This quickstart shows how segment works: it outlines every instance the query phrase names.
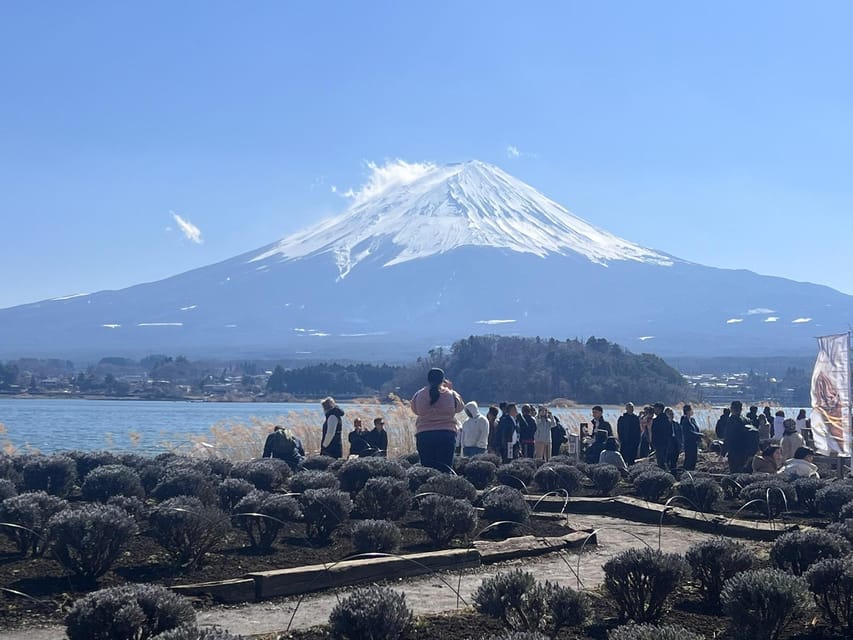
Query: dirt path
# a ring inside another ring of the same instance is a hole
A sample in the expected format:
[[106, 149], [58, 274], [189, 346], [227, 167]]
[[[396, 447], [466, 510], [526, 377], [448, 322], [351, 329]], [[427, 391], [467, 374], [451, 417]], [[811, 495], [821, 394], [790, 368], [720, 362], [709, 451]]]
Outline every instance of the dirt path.
[[[590, 589], [599, 586], [603, 580], [602, 564], [615, 554], [629, 548], [646, 546], [658, 548], [659, 536], [658, 527], [602, 516], [578, 516], [569, 517], [573, 528], [599, 528], [598, 547], [590, 547], [581, 555], [578, 573], [578, 553], [553, 554], [537, 559], [525, 559], [501, 563], [459, 573], [450, 572], [393, 582], [388, 585], [406, 593], [408, 602], [416, 614], [434, 613], [452, 610], [466, 603], [457, 600], [456, 589], [464, 600], [470, 602], [471, 595], [485, 577], [517, 567], [533, 572], [539, 580], [547, 580], [578, 588], [578, 574], [582, 587]], [[266, 634], [291, 629], [307, 628], [326, 622], [337, 600], [352, 589], [345, 589], [335, 593], [308, 594], [299, 605], [298, 598], [288, 598], [241, 605], [221, 605], [198, 612], [198, 623], [204, 626], [217, 625], [239, 635]], [[709, 538], [710, 534], [665, 526], [660, 535], [661, 548], [668, 552], [682, 553], [695, 542]], [[0, 632], [2, 640], [59, 640], [65, 636], [61, 627], [40, 628]], [[744, 542], [757, 550], [765, 548], [767, 544]]]

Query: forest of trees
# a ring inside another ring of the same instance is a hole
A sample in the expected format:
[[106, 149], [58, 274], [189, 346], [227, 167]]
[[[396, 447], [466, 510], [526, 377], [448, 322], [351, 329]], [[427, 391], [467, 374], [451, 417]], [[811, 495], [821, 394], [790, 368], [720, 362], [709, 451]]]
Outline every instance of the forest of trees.
[[545, 402], [558, 398], [566, 398], [582, 404], [660, 401], [670, 403], [692, 400], [695, 394], [678, 372], [657, 356], [646, 354], [632, 354], [617, 344], [593, 337], [586, 341], [492, 336], [472, 336], [453, 344], [449, 352], [439, 349], [430, 352], [429, 357], [420, 359], [416, 365], [401, 369], [390, 383], [399, 395], [407, 397], [425, 384], [426, 372], [432, 365], [441, 367], [464, 397], [493, 402], [503, 401]]

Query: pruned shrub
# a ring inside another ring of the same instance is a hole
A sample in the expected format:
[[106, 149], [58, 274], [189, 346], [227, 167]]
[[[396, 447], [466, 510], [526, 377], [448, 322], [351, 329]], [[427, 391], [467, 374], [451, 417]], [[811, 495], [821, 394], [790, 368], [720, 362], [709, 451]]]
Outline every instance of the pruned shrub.
[[235, 514], [234, 519], [237, 526], [247, 534], [251, 548], [267, 549], [271, 548], [283, 527], [288, 523], [298, 521], [301, 517], [299, 503], [293, 497], [253, 490], [236, 504], [234, 510]]
[[841, 509], [846, 503], [853, 501], [853, 483], [849, 483], [845, 481], [838, 481], [829, 484], [825, 487], [817, 491], [815, 498], [816, 507], [819, 512], [832, 518], [838, 521]]
[[746, 504], [752, 503], [749, 508], [755, 512], [765, 516], [774, 517], [790, 510], [796, 503], [796, 493], [791, 484], [778, 479], [751, 482], [740, 491], [740, 499]]
[[386, 520], [361, 520], [354, 524], [351, 531], [351, 537], [356, 553], [370, 553], [374, 552], [393, 553], [399, 549], [401, 542], [401, 533], [397, 525]]
[[73, 459], [64, 455], [43, 456], [39, 455], [30, 458], [23, 468], [23, 487], [27, 492], [40, 491], [59, 497], [66, 497], [73, 487], [77, 477], [77, 466]]
[[585, 476], [577, 467], [563, 464], [558, 464], [546, 463], [539, 468], [535, 473], [534, 478], [535, 483], [545, 492], [565, 491], [570, 496], [576, 494], [584, 482]]
[[547, 636], [542, 633], [534, 631], [504, 631], [499, 634], [486, 637], [482, 640], [550, 640]]
[[723, 586], [726, 580], [739, 573], [751, 569], [753, 562], [753, 554], [743, 545], [730, 539], [721, 537], [702, 541], [691, 546], [687, 551], [685, 557], [694, 578], [698, 583], [700, 592], [705, 602], [714, 608], [718, 605]]
[[117, 559], [133, 535], [137, 534], [137, 527], [134, 519], [118, 507], [98, 504], [87, 504], [78, 509], [66, 509], [52, 516], [47, 524], [46, 533], [48, 544], [57, 560], [67, 569], [84, 579], [96, 579], [108, 571]]
[[216, 476], [219, 481], [229, 477], [233, 471], [234, 463], [226, 458], [218, 456], [213, 456], [204, 460], [207, 464], [209, 471], [212, 475]]
[[464, 476], [476, 489], [483, 490], [495, 482], [497, 466], [493, 463], [489, 461], [475, 458], [471, 458], [465, 468]]
[[712, 479], [706, 478], [695, 478], [682, 481], [674, 485], [676, 494], [690, 501], [691, 505], [696, 509], [702, 512], [708, 512], [713, 511], [714, 504], [723, 498], [723, 492], [719, 484]]
[[16, 485], [21, 481], [21, 472], [13, 456], [0, 452], [0, 479], [8, 480], [9, 481]]
[[401, 637], [412, 622], [413, 615], [406, 603], [405, 594], [381, 586], [370, 586], [357, 589], [337, 603], [330, 614], [329, 622], [331, 637], [340, 640], [351, 640], [382, 639], [395, 640]]
[[477, 490], [469, 481], [462, 477], [448, 474], [440, 474], [429, 479], [419, 488], [419, 493], [437, 493], [459, 499], [463, 499], [472, 502], [477, 499]]
[[473, 595], [472, 602], [475, 610], [484, 615], [499, 619], [510, 629], [524, 631], [536, 630], [540, 621], [544, 619], [547, 613], [547, 606], [544, 590], [531, 573], [518, 569], [497, 574], [484, 579]]
[[593, 484], [598, 492], [603, 495], [609, 495], [619, 483], [621, 479], [621, 474], [618, 468], [609, 464], [597, 464], [589, 466], [589, 476], [593, 482]]
[[14, 483], [10, 480], [4, 478], [0, 478], [0, 502], [8, 498], [18, 495], [17, 489]]
[[142, 523], [146, 523], [148, 516], [148, 509], [144, 501], [137, 497], [115, 496], [107, 500], [107, 505], [114, 506], [119, 508], [129, 515], [134, 518], [138, 525]]
[[212, 505], [217, 501], [211, 477], [198, 470], [179, 466], [167, 471], [159, 483], [154, 487], [152, 494], [159, 502], [182, 496], [191, 496], [199, 500], [206, 505]]
[[306, 456], [299, 464], [297, 469], [304, 471], [326, 471], [336, 460], [336, 458], [322, 455]]
[[517, 632], [527, 632], [546, 631], [550, 637], [556, 638], [562, 628], [583, 626], [591, 617], [591, 609], [587, 596], [570, 588], [546, 582], [542, 584], [537, 582], [531, 573], [518, 569], [485, 578], [473, 595], [473, 605], [478, 612], [501, 620], [503, 624]]
[[806, 583], [802, 578], [774, 569], [763, 569], [744, 572], [734, 576], [726, 582], [721, 595], [721, 600], [725, 613], [731, 620], [731, 628], [735, 636], [744, 640], [776, 640], [790, 623], [805, 612], [808, 601], [808, 592]]
[[65, 620], [67, 637], [71, 640], [147, 640], [159, 634], [184, 625], [195, 626], [196, 614], [190, 602], [164, 587], [146, 584], [115, 587], [93, 592], [76, 601]]
[[138, 473], [129, 467], [122, 465], [104, 465], [95, 468], [87, 475], [81, 487], [81, 491], [83, 499], [90, 502], [100, 502], [104, 503], [113, 496], [137, 497], [142, 498], [145, 494]]
[[771, 561], [780, 569], [792, 572], [795, 575], [802, 575], [813, 564], [821, 560], [829, 558], [839, 558], [850, 551], [850, 545], [845, 538], [826, 531], [815, 529], [816, 530], [794, 531], [779, 536], [772, 545], [770, 551]]
[[386, 477], [369, 479], [362, 490], [357, 494], [355, 501], [355, 508], [363, 518], [398, 520], [405, 516], [409, 509], [412, 497], [408, 487], [408, 482], [404, 480], [397, 480]]
[[839, 513], [838, 521], [844, 521], [848, 519], [853, 519], [853, 501], [852, 501], [845, 504], [841, 509]]
[[812, 565], [805, 574], [805, 579], [817, 605], [825, 620], [835, 627], [841, 627], [847, 631], [849, 638], [853, 633], [853, 558], [849, 557], [843, 558], [830, 558], [819, 561]]
[[658, 501], [667, 496], [675, 483], [675, 479], [671, 474], [659, 469], [642, 472], [634, 478], [633, 484], [636, 495], [648, 501]]
[[75, 450], [63, 454], [75, 461], [77, 479], [82, 482], [92, 470], [102, 466], [111, 465], [122, 464], [118, 456], [112, 452], [108, 451], [79, 451]]
[[618, 627], [610, 632], [608, 636], [608, 640], [704, 640], [704, 636], [689, 631], [679, 626], [671, 625], [631, 624]]
[[498, 486], [486, 492], [482, 497], [483, 518], [492, 522], [503, 521], [521, 524], [528, 523], [530, 516], [530, 510], [522, 494], [513, 488], [505, 486]]
[[592, 617], [592, 610], [588, 599], [586, 595], [569, 587], [545, 582], [547, 613], [550, 619], [549, 632], [550, 637], [555, 638], [559, 632], [563, 628], [584, 626]]
[[629, 466], [628, 477], [629, 482], [633, 483], [636, 478], [642, 474], [649, 471], [661, 471], [663, 470], [654, 463], [649, 461], [641, 461]]
[[252, 492], [256, 490], [253, 484], [242, 478], [228, 478], [220, 483], [217, 488], [219, 507], [227, 512], [232, 511], [237, 504], [245, 497]]
[[647, 548], [641, 549], [629, 549], [614, 556], [603, 565], [605, 577], [604, 584], [617, 606], [621, 620], [630, 619], [636, 622], [655, 622], [662, 615], [668, 598], [684, 580], [689, 573], [689, 567], [681, 556]]
[[45, 549], [45, 531], [47, 523], [52, 516], [67, 507], [66, 501], [42, 491], [21, 494], [8, 498], [0, 502], [0, 532], [10, 538], [22, 555], [40, 556]]
[[174, 629], [159, 634], [153, 637], [152, 640], [244, 640], [243, 636], [234, 635], [223, 629], [217, 628], [199, 628], [193, 625], [183, 625]]
[[424, 467], [419, 465], [415, 465], [406, 470], [406, 475], [409, 485], [410, 491], [414, 494], [419, 493], [422, 485], [429, 479], [443, 474], [435, 468], [429, 467]]
[[314, 489], [327, 488], [337, 490], [340, 488], [340, 484], [336, 476], [332, 473], [326, 471], [312, 470], [308, 470], [298, 472], [290, 477], [288, 484], [289, 491], [295, 493], [301, 493], [308, 489]]
[[217, 508], [205, 505], [197, 498], [189, 496], [180, 496], [166, 500], [154, 508], [149, 517], [152, 535], [172, 557], [176, 565], [183, 568], [191, 568], [202, 563], [205, 555], [217, 545], [230, 528], [227, 516]]
[[526, 459], [517, 459], [505, 464], [500, 465], [496, 470], [497, 480], [500, 484], [506, 485], [521, 490], [525, 490], [533, 483], [536, 470], [534, 464], [525, 462]]
[[309, 539], [320, 542], [328, 541], [333, 531], [339, 526], [348, 520], [352, 509], [352, 501], [348, 494], [342, 491], [330, 489], [308, 489], [300, 496], [299, 501], [306, 526], [306, 533]]
[[470, 458], [469, 461], [476, 461], [489, 462], [494, 465], [496, 468], [502, 464], [502, 460], [500, 456], [492, 453], [485, 453], [481, 454], [478, 454]]
[[362, 489], [370, 478], [387, 477], [397, 479], [402, 479], [406, 477], [406, 471], [398, 462], [380, 457], [366, 457], [346, 461], [338, 473], [341, 489], [354, 495]]
[[270, 492], [279, 489], [291, 474], [291, 469], [285, 461], [274, 458], [262, 458], [236, 464], [231, 472], [233, 476], [247, 480], [257, 489]]
[[431, 539], [438, 545], [445, 546], [454, 538], [458, 536], [468, 537], [475, 529], [478, 521], [475, 509], [468, 500], [460, 500], [444, 495], [428, 495], [419, 500], [419, 509], [424, 519], [424, 529]]
[[723, 477], [720, 482], [722, 488], [726, 499], [735, 499], [739, 498], [742, 491], [745, 487], [756, 482], [763, 482], [768, 480], [768, 474], [760, 473], [755, 474], [751, 473], [739, 473], [737, 474], [731, 474]]
[[825, 480], [816, 478], [798, 478], [791, 483], [797, 495], [797, 501], [800, 506], [808, 511], [808, 513], [814, 515], [818, 513], [818, 509], [816, 501], [817, 492], [828, 485]]

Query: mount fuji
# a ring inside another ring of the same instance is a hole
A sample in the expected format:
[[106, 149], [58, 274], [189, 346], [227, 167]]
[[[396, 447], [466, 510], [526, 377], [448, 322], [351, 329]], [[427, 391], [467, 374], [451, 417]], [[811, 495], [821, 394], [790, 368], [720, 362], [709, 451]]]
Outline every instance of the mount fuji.
[[64, 297], [0, 310], [0, 357], [40, 355], [75, 358], [166, 353], [218, 357], [293, 357], [383, 360], [403, 360], [470, 334], [493, 333], [562, 338], [601, 336], [635, 351], [651, 351], [663, 355], [799, 355], [813, 352], [813, 335], [844, 331], [853, 316], [853, 297], [824, 286], [695, 264], [618, 237], [588, 223], [531, 187], [492, 165], [475, 161], [441, 166], [399, 164], [398, 170], [360, 190], [344, 213], [252, 252], [165, 279], [120, 290]]

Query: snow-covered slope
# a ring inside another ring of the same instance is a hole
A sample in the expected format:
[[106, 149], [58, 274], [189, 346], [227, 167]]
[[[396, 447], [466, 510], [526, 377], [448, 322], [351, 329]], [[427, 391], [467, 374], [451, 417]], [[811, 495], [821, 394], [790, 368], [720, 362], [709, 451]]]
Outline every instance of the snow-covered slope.
[[444, 165], [417, 165], [420, 169], [380, 190], [373, 190], [368, 197], [359, 198], [341, 215], [283, 239], [252, 258], [253, 262], [276, 258], [292, 260], [324, 254], [333, 254], [341, 279], [361, 262], [372, 256], [381, 255], [383, 266], [387, 267], [469, 246], [502, 248], [538, 256], [578, 254], [595, 263], [605, 265], [612, 261], [625, 260], [667, 266], [674, 264], [671, 257], [637, 245], [593, 226], [526, 184], [494, 166], [478, 161]]

